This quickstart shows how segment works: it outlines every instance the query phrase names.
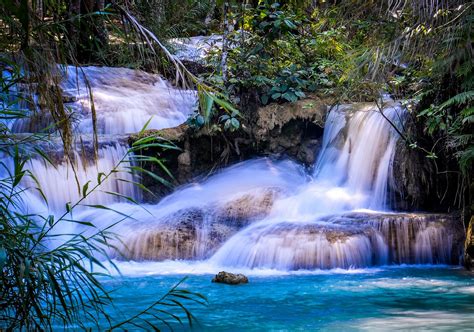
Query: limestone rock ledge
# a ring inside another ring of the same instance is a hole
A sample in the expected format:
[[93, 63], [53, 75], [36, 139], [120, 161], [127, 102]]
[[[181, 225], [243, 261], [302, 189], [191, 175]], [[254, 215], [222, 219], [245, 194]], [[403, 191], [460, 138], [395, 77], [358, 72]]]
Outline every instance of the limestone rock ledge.
[[[258, 108], [242, 121], [242, 128], [235, 132], [227, 132], [213, 131], [206, 127], [196, 130], [184, 124], [177, 127], [160, 130], [150, 130], [140, 135], [132, 135], [129, 139], [130, 145], [145, 135], [155, 135], [176, 145], [180, 150], [147, 149], [141, 152], [147, 155], [158, 156], [164, 160], [167, 167], [174, 176], [176, 185], [187, 183], [198, 176], [205, 177], [222, 167], [258, 156], [289, 157], [309, 167], [313, 165], [322, 142], [323, 129], [329, 102], [314, 96], [293, 103], [273, 104]], [[170, 189], [145, 176], [142, 182], [159, 197], [169, 193]], [[150, 164], [144, 166], [149, 170], [170, 180], [166, 174], [159, 165]], [[153, 197], [145, 197], [148, 201], [153, 201]]]

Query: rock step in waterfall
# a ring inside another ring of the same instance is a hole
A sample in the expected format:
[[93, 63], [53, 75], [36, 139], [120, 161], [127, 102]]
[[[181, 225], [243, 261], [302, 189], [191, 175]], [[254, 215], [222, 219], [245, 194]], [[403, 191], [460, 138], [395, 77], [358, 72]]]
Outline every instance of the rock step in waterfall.
[[[289, 160], [255, 159], [225, 169], [206, 180], [183, 186], [156, 204], [144, 204], [140, 207], [105, 193], [110, 191], [140, 199], [140, 194], [129, 182], [140, 180], [133, 174], [124, 172], [125, 179], [114, 179], [102, 185], [99, 192], [88, 198], [88, 204], [104, 204], [131, 217], [112, 229], [122, 237], [118, 252], [111, 252], [117, 259], [134, 260], [163, 260], [170, 259], [205, 260], [218, 266], [279, 269], [284, 270], [364, 267], [391, 264], [458, 264], [461, 256], [463, 232], [460, 222], [448, 215], [399, 213], [390, 210], [389, 190], [393, 183], [391, 169], [398, 135], [392, 125], [402, 128], [406, 111], [398, 102], [388, 101], [381, 114], [376, 105], [364, 103], [338, 106], [331, 110], [326, 121], [321, 152], [312, 172]], [[150, 115], [155, 115], [150, 127], [155, 129], [180, 124], [193, 109], [196, 97], [193, 92], [172, 89], [157, 76], [127, 69], [87, 67], [78, 72], [68, 69], [69, 74], [64, 86], [73, 89], [68, 91], [72, 110], [77, 113], [77, 133], [90, 132], [91, 126], [87, 117], [91, 109], [84, 92], [85, 79], [81, 73], [85, 73], [94, 95], [100, 134], [123, 134], [140, 130]], [[60, 215], [66, 203], [79, 198], [76, 177], [82, 185], [97, 178], [97, 174], [111, 169], [126, 154], [127, 145], [109, 136], [110, 141], [102, 142], [96, 162], [77, 151], [74, 158], [75, 170], [59, 160], [55, 168], [39, 160], [30, 160], [29, 167], [38, 176], [42, 188], [49, 200], [48, 207], [32, 200], [28, 207]], [[74, 218], [94, 223], [98, 227], [106, 227], [124, 218], [114, 212], [81, 207], [74, 212]], [[19, 122], [12, 125], [16, 131], [34, 131], [33, 125]], [[89, 231], [76, 224], [63, 226], [64, 233]], [[25, 180], [22, 184], [25, 188], [35, 186]]]

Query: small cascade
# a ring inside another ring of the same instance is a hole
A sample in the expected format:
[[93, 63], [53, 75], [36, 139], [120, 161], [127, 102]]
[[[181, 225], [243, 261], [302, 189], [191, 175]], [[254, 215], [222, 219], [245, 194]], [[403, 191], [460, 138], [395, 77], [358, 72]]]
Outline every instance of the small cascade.
[[[267, 159], [259, 159], [242, 163], [229, 168], [205, 182], [184, 187], [164, 199], [156, 205], [145, 206], [146, 211], [126, 204], [112, 205], [112, 208], [125, 212], [132, 217], [116, 227], [117, 234], [126, 234], [122, 239], [122, 243], [118, 244], [119, 252], [114, 254], [120, 258], [139, 260], [187, 259], [204, 259], [209, 257], [227, 240], [243, 228], [266, 217], [270, 212], [273, 205], [280, 197], [288, 196], [300, 185], [304, 184], [304, 175], [301, 168], [292, 162], [273, 162]], [[120, 218], [111, 212], [97, 212], [90, 211], [80, 216], [81, 220], [107, 220], [111, 223]], [[109, 225], [102, 222], [100, 226], [105, 227]]]
[[[50, 211], [64, 212], [66, 203], [74, 203], [83, 197], [83, 187], [88, 183], [89, 190], [97, 185], [100, 173], [101, 186], [82, 202], [83, 205], [91, 205], [98, 204], [105, 205], [126, 200], [120, 196], [109, 193], [117, 193], [138, 200], [140, 199], [140, 193], [137, 186], [131, 183], [140, 180], [126, 167], [130, 166], [130, 160], [127, 156], [127, 147], [117, 143], [104, 146], [98, 150], [97, 160], [81, 151], [74, 151], [71, 160], [66, 161], [62, 157], [58, 163], [52, 165], [44, 159], [36, 158], [28, 161], [26, 168], [34, 171], [35, 179], [27, 176], [22, 181], [21, 185], [35, 192], [34, 188], [40, 188], [46, 198]], [[117, 170], [106, 180], [105, 178], [113, 169]]]
[[210, 36], [197, 36], [185, 38], [176, 38], [169, 40], [170, 43], [175, 50], [175, 54], [179, 59], [183, 61], [187, 61], [205, 64], [205, 60], [211, 50], [222, 49], [222, 42], [223, 38], [219, 35], [212, 35]]
[[[140, 192], [132, 182], [139, 182], [137, 176], [132, 174], [128, 168], [130, 160], [127, 156], [128, 144], [125, 134], [138, 132], [148, 123], [147, 129], [158, 129], [176, 126], [184, 122], [193, 111], [197, 100], [195, 92], [176, 89], [160, 76], [126, 68], [58, 66], [64, 77], [61, 85], [65, 106], [70, 110], [76, 136], [72, 155], [67, 162], [59, 139], [52, 138], [46, 143], [38, 143], [39, 149], [45, 151], [53, 161], [53, 165], [41, 157], [30, 160], [26, 166], [36, 177], [25, 177], [21, 185], [28, 189], [38, 197], [42, 196], [36, 188], [41, 189], [48, 201], [48, 209], [51, 213], [64, 211], [66, 202], [76, 203], [83, 195], [83, 186], [87, 184], [90, 190], [107, 174], [121, 163], [116, 172], [86, 199], [82, 203], [83, 205], [108, 204], [124, 201], [124, 196], [140, 201]], [[33, 109], [24, 104], [16, 107], [30, 108], [32, 116], [5, 123], [18, 137], [42, 131], [53, 123], [48, 113], [40, 111], [37, 104]], [[97, 157], [94, 152], [91, 97], [93, 98], [97, 121], [97, 134], [99, 134], [99, 146]], [[21, 93], [25, 87], [14, 85], [15, 92]], [[6, 157], [5, 164], [11, 163]]]
[[384, 238], [389, 247], [388, 258], [388, 262], [399, 264], [405, 263], [416, 264], [459, 264], [462, 249], [460, 245], [463, 238], [463, 231], [461, 222], [446, 217], [442, 215], [432, 215], [428, 214], [416, 215], [403, 215], [385, 216], [379, 219], [375, 218], [365, 217], [364, 222], [369, 224], [377, 230]]
[[388, 183], [391, 175], [391, 165], [398, 135], [386, 118], [394, 124], [399, 126], [405, 112], [398, 103], [392, 102], [384, 108], [383, 116], [373, 104], [360, 104], [339, 106], [331, 111], [326, 122], [322, 150], [317, 161], [311, 180], [307, 185], [301, 187], [298, 193], [276, 204], [272, 214], [274, 218], [286, 221], [313, 221], [315, 216], [360, 209], [388, 210], [388, 204], [386, 200]]
[[366, 208], [381, 210], [389, 208], [386, 201], [387, 195], [387, 187], [391, 164], [395, 150], [398, 135], [392, 126], [401, 127], [405, 113], [399, 103], [391, 102], [383, 108], [383, 115], [374, 104], [342, 105], [330, 112], [327, 120], [323, 142], [323, 149], [320, 155], [315, 168], [315, 181], [327, 183], [335, 187], [342, 188], [356, 200], [351, 208]]
[[266, 220], [252, 225], [227, 242], [212, 258], [213, 263], [224, 265], [258, 268], [270, 268], [284, 270], [346, 268], [360, 268], [380, 265], [397, 264], [458, 264], [462, 250], [463, 231], [460, 222], [444, 215], [416, 214], [386, 214], [373, 213], [351, 213], [323, 218], [312, 223], [282, 222], [273, 222]]
[[[147, 129], [159, 129], [173, 127], [183, 123], [194, 110], [196, 106], [197, 98], [194, 91], [180, 90], [173, 87], [159, 75], [150, 74], [142, 71], [123, 68], [99, 67], [79, 67], [67, 66], [62, 68], [64, 79], [61, 85], [64, 95], [65, 106], [72, 112], [72, 117], [75, 121], [75, 132], [89, 134], [93, 131], [91, 108], [91, 92], [96, 113], [98, 134], [118, 134], [135, 133], [141, 130], [150, 119]], [[12, 127], [15, 132], [37, 132], [43, 130], [46, 126], [51, 124], [51, 119], [40, 120], [34, 116], [30, 118], [16, 120]]]
[[269, 187], [269, 189], [244, 195], [230, 202], [216, 202], [201, 209], [196, 208], [181, 210], [158, 221], [134, 223], [125, 226], [132, 233], [124, 238], [122, 245], [118, 245], [119, 249], [118, 257], [135, 260], [198, 259], [208, 259], [226, 241], [241, 229], [266, 216], [279, 194], [278, 190]]

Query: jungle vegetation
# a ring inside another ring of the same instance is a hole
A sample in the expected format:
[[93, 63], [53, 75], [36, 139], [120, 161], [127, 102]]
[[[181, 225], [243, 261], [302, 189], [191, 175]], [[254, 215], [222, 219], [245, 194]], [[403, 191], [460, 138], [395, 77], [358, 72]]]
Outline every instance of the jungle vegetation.
[[[1, 100], [0, 145], [1, 153], [12, 157], [13, 172], [0, 174], [0, 329], [51, 329], [56, 325], [79, 327], [85, 316], [95, 321], [108, 320], [111, 329], [130, 324], [155, 328], [150, 319], [167, 325], [169, 320], [184, 321], [173, 309], [179, 309], [191, 323], [194, 318], [182, 302], [191, 301], [206, 302], [200, 295], [175, 287], [140, 314], [121, 323], [109, 320], [108, 308], [113, 305], [113, 297], [102, 285], [98, 276], [107, 272], [95, 272], [83, 266], [102, 266], [92, 253], [102, 250], [116, 234], [100, 229], [92, 237], [77, 235], [53, 250], [43, 243], [58, 222], [78, 222], [70, 219], [70, 213], [81, 201], [66, 207], [62, 218], [16, 213], [22, 193], [18, 186], [22, 178], [38, 176], [24, 168], [28, 159], [35, 157], [48, 158], [40, 151], [30, 150], [28, 143], [49, 139], [52, 131], [60, 136], [67, 154], [73, 135], [69, 110], [64, 106], [59, 85], [60, 77], [57, 64], [87, 65], [123, 66], [159, 73], [181, 86], [197, 89], [200, 94], [199, 110], [190, 121], [195, 127], [214, 126], [223, 132], [240, 130], [240, 122], [258, 105], [293, 102], [310, 94], [331, 96], [337, 101], [378, 101], [384, 92], [405, 100], [417, 129], [404, 138], [411, 149], [419, 149], [439, 166], [438, 171], [454, 174], [459, 183], [457, 205], [468, 215], [472, 214], [474, 113], [473, 36], [474, 6], [470, 1], [454, 0], [346, 0], [299, 0], [290, 1], [251, 0], [245, 1], [199, 0], [3, 0], [0, 6], [0, 34]], [[212, 33], [223, 35], [223, 47], [209, 56], [209, 68], [196, 73], [172, 56], [173, 47], [169, 39]], [[23, 105], [35, 103], [34, 95], [39, 96], [41, 109], [54, 119], [55, 125], [41, 133], [19, 138], [7, 128], [4, 122], [34, 115], [26, 108], [16, 108], [20, 99]], [[30, 93], [17, 95], [13, 87], [17, 84], [28, 84]], [[132, 147], [131, 153], [154, 143], [154, 137], [141, 140], [142, 146]], [[79, 188], [85, 198], [95, 189]]]

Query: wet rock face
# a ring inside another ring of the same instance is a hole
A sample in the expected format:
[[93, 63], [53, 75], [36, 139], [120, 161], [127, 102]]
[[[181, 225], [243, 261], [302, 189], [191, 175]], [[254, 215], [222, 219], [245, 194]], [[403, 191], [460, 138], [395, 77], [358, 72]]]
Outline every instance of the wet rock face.
[[[453, 207], [457, 206], [456, 199], [459, 195], [458, 191], [460, 184], [458, 175], [455, 171], [458, 167], [444, 152], [440, 153], [438, 151], [436, 160], [428, 158], [426, 153], [419, 149], [409, 147], [407, 142], [400, 138], [397, 144], [392, 167], [393, 180], [389, 185], [389, 189], [392, 208], [396, 210], [415, 211], [419, 210], [443, 212], [453, 210]], [[438, 142], [430, 141], [431, 138], [423, 134], [420, 124], [415, 123], [408, 118], [405, 127], [406, 136], [415, 138], [421, 141], [425, 141], [424, 146], [434, 147]]]
[[274, 201], [279, 194], [278, 190], [270, 188], [262, 193], [244, 195], [221, 206], [212, 206], [180, 211], [159, 221], [152, 225], [145, 223], [136, 226], [131, 234], [124, 236], [120, 253], [115, 253], [119, 258], [130, 260], [150, 260], [183, 259], [204, 259], [210, 257], [219, 247], [223, 243], [240, 230], [256, 220], [264, 217], [269, 213]]
[[266, 153], [274, 154], [289, 155], [307, 166], [313, 165], [321, 145], [324, 124], [327, 112], [327, 103], [315, 97], [311, 97], [294, 103], [284, 104], [272, 104], [258, 109], [256, 113], [256, 118], [254, 123], [251, 127], [252, 133], [259, 145], [264, 149]]
[[[393, 204], [395, 209], [408, 210], [414, 210], [425, 207], [429, 204], [435, 190], [433, 174], [435, 172], [433, 163], [419, 152], [408, 147], [404, 141], [400, 140], [397, 145], [392, 167], [393, 183], [390, 183], [390, 191]], [[439, 201], [437, 198], [433, 201]]]
[[245, 275], [241, 274], [235, 274], [223, 271], [220, 271], [212, 280], [213, 283], [222, 283], [232, 285], [244, 284], [248, 283], [248, 279]]
[[[197, 225], [203, 224], [203, 211], [197, 210], [183, 211], [181, 215], [170, 216], [169, 221], [173, 221], [173, 223], [165, 221], [161, 222], [151, 227], [144, 225], [137, 225], [136, 229], [133, 234], [129, 235], [124, 238], [124, 244], [119, 257], [128, 260], [134, 260], [138, 261], [147, 260], [184, 259], [190, 259], [198, 256], [197, 239]], [[218, 241], [217, 237], [214, 241]], [[212, 243], [207, 244], [212, 246]]]
[[474, 216], [472, 216], [469, 223], [466, 235], [466, 238], [464, 250], [464, 262], [465, 266], [469, 269], [472, 269], [474, 266]]
[[[197, 131], [185, 125], [172, 128], [146, 132], [169, 140], [182, 150], [155, 151], [151, 148], [142, 153], [155, 156], [159, 154], [161, 158], [166, 159], [166, 165], [176, 179], [175, 185], [184, 184], [199, 176], [206, 176], [230, 164], [260, 156], [289, 157], [309, 167], [314, 164], [322, 142], [323, 129], [327, 111], [328, 101], [324, 101], [315, 97], [311, 97], [294, 103], [276, 104], [249, 110], [242, 121], [245, 127], [238, 131], [221, 133], [210, 132], [205, 128]], [[170, 192], [169, 188], [157, 183], [151, 178], [144, 176], [142, 183], [158, 196], [162, 196]], [[150, 171], [171, 181], [166, 173], [157, 165], [144, 165]], [[134, 135], [129, 138], [129, 143], [133, 143], [141, 137]], [[145, 195], [145, 201], [157, 201], [153, 197]]]
[[273, 203], [280, 193], [278, 189], [270, 189], [265, 191], [262, 195], [256, 196], [247, 194], [239, 198], [235, 201], [230, 202], [225, 205], [222, 210], [219, 217], [221, 221], [230, 220], [234, 225], [238, 225], [240, 227], [245, 227], [253, 220], [265, 217], [270, 211]]

